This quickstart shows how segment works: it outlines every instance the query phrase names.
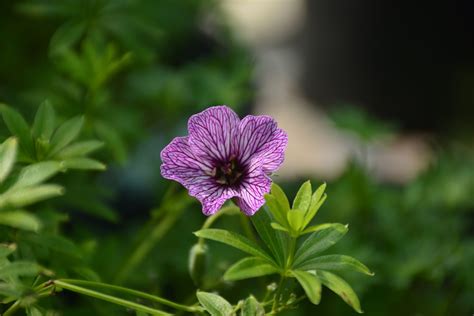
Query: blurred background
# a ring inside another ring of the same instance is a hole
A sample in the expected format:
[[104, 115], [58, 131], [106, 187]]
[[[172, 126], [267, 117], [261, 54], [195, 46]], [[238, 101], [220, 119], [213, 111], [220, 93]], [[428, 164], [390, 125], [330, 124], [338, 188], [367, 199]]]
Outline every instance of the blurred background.
[[[356, 289], [366, 315], [469, 315], [474, 313], [474, 85], [474, 5], [472, 1], [411, 2], [299, 0], [53, 0], [0, 1], [0, 101], [15, 107], [31, 122], [40, 102], [49, 98], [62, 120], [82, 113], [87, 120], [83, 137], [97, 137], [107, 144], [98, 157], [109, 166], [105, 173], [60, 175], [67, 188], [66, 195], [40, 207], [59, 209], [64, 216], [52, 219], [51, 229], [78, 243], [82, 252], [81, 269], [67, 271], [63, 255], [37, 255], [39, 261], [67, 275], [80, 275], [129, 286], [186, 302], [196, 292], [187, 270], [187, 255], [196, 238], [190, 232], [197, 230], [205, 219], [199, 206], [180, 186], [160, 178], [160, 150], [175, 136], [186, 134], [187, 117], [211, 105], [228, 104], [242, 116], [252, 113], [272, 115], [289, 134], [289, 145], [284, 166], [273, 178], [292, 194], [303, 180], [310, 179], [316, 184], [327, 181], [329, 198], [316, 219], [320, 221], [350, 223], [350, 233], [330, 253], [346, 253], [363, 261], [377, 274], [373, 277], [345, 276]], [[241, 254], [212, 242], [208, 273], [203, 288], [214, 286], [233, 303], [251, 293], [259, 296], [268, 282], [248, 280], [232, 284], [219, 281], [222, 274]], [[85, 298], [65, 294], [66, 300], [51, 299], [45, 303], [70, 315], [122, 315], [123, 310]], [[325, 290], [320, 307], [305, 303], [286, 315], [353, 315], [353, 311], [335, 295]], [[240, 229], [240, 221], [225, 217], [218, 225]], [[6, 139], [9, 131], [1, 124], [0, 135]]]

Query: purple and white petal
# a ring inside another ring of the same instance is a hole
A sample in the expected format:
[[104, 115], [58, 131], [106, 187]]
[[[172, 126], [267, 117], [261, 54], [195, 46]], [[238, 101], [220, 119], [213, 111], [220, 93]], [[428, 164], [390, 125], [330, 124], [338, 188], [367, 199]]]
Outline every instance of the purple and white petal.
[[271, 179], [264, 173], [260, 170], [256, 169], [249, 175], [242, 182], [239, 189], [239, 195], [236, 200], [237, 204], [240, 208], [246, 215], [251, 216], [256, 212], [263, 206], [265, 202], [264, 195], [270, 192], [271, 184]]
[[194, 153], [202, 158], [218, 161], [225, 161], [234, 154], [235, 150], [232, 140], [235, 138], [240, 120], [236, 113], [226, 106], [215, 106], [207, 109], [200, 113], [194, 115], [190, 118], [188, 123], [189, 139], [189, 143]]
[[262, 171], [268, 174], [272, 173], [280, 167], [284, 160], [284, 156], [285, 152], [288, 142], [288, 137], [285, 131], [281, 129], [277, 129], [274, 133], [271, 140], [261, 147], [259, 149], [254, 155], [254, 159], [259, 159], [261, 163]]
[[225, 201], [234, 197], [238, 195], [237, 191], [231, 188], [220, 185], [215, 183], [215, 182], [212, 178], [207, 180], [204, 179], [190, 186], [189, 190], [189, 194], [196, 197], [200, 201], [202, 205], [202, 210], [204, 214], [208, 216], [213, 214], [219, 210], [225, 202]]

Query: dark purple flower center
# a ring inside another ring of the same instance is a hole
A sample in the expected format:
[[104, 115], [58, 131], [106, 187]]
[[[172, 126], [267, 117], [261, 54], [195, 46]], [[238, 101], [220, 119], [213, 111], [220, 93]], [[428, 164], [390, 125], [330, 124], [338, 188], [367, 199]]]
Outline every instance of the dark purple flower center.
[[241, 165], [235, 157], [231, 157], [228, 162], [221, 162], [217, 164], [213, 171], [213, 176], [217, 183], [230, 186], [238, 185], [243, 176], [245, 172], [244, 168]]

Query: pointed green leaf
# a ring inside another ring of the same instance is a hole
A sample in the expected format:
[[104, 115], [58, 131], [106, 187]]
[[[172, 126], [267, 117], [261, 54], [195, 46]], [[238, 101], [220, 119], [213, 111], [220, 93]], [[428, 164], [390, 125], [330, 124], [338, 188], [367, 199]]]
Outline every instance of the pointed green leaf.
[[312, 203], [308, 211], [305, 216], [304, 223], [304, 227], [306, 227], [311, 221], [315, 216], [322, 205], [325, 201], [327, 197], [327, 195], [325, 194], [323, 194], [322, 198], [315, 203], [314, 206]]
[[56, 161], [46, 161], [26, 166], [28, 167], [23, 168], [17, 180], [10, 189], [11, 190], [34, 185], [39, 184], [43, 182], [53, 176], [61, 170], [61, 164]]
[[42, 200], [60, 195], [62, 195], [64, 190], [60, 185], [46, 184], [32, 187], [22, 188], [15, 190], [9, 191], [2, 195], [0, 195], [0, 208], [7, 206], [20, 207], [28, 205]]
[[51, 56], [57, 56], [62, 54], [66, 51], [70, 49], [81, 37], [86, 29], [86, 23], [82, 21], [79, 22], [75, 21], [70, 21], [65, 23], [58, 28], [51, 38], [49, 48], [49, 52]]
[[7, 127], [12, 134], [18, 138], [20, 146], [27, 155], [34, 158], [34, 147], [33, 142], [28, 124], [20, 113], [10, 107], [0, 103], [0, 110], [2, 113], [3, 119]]
[[265, 311], [263, 306], [257, 301], [255, 297], [251, 295], [251, 296], [246, 299], [243, 304], [241, 311], [241, 316], [263, 316], [265, 315]]
[[284, 267], [285, 265], [287, 256], [288, 240], [287, 236], [285, 234], [275, 230], [271, 228], [271, 224], [272, 220], [271, 214], [264, 208], [262, 208], [250, 218], [260, 237], [264, 242], [270, 250], [277, 262], [279, 267]]
[[275, 196], [276, 201], [281, 209], [285, 215], [284, 215], [286, 218], [286, 214], [290, 209], [290, 205], [287, 197], [283, 190], [277, 184], [273, 182], [271, 189], [271, 195]]
[[275, 222], [272, 222], [271, 225], [272, 228], [276, 230], [284, 231], [285, 232], [289, 232], [288, 229]]
[[79, 134], [82, 128], [84, 122], [84, 118], [82, 117], [75, 117], [65, 122], [59, 126], [52, 136], [50, 144], [50, 150], [49, 155], [50, 157], [55, 155], [62, 149], [74, 140]]
[[308, 227], [307, 228], [303, 230], [301, 234], [306, 234], [315, 232], [326, 229], [332, 227], [337, 226], [342, 224], [338, 223], [323, 223], [325, 224], [321, 224]]
[[315, 257], [315, 255], [325, 250], [333, 245], [338, 241], [346, 234], [348, 230], [347, 226], [340, 224], [329, 227], [323, 230], [318, 231], [310, 235], [297, 250], [295, 255], [294, 266], [298, 266], [310, 259]]
[[36, 113], [32, 129], [32, 133], [33, 137], [37, 138], [41, 138], [45, 140], [49, 141], [53, 133], [55, 126], [55, 113], [53, 108], [51, 104], [48, 100], [45, 100], [39, 107]]
[[95, 151], [103, 146], [104, 144], [103, 142], [95, 140], [90, 140], [88, 141], [84, 141], [78, 142], [66, 147], [63, 149], [58, 153], [58, 157], [63, 158], [68, 158], [87, 155]]
[[321, 283], [319, 279], [313, 274], [309, 272], [297, 270], [292, 271], [292, 273], [296, 278], [305, 291], [306, 295], [311, 302], [316, 305], [320, 304], [321, 296]]
[[346, 281], [334, 274], [329, 272], [323, 271], [316, 271], [316, 276], [320, 279], [321, 283], [327, 287], [339, 296], [349, 305], [356, 311], [359, 313], [364, 313], [361, 309], [360, 303], [357, 295], [351, 287]]
[[30, 306], [26, 308], [26, 312], [27, 316], [43, 316], [43, 314], [37, 307], [33, 306]]
[[31, 262], [16, 261], [9, 264], [0, 267], [0, 279], [4, 279], [9, 277], [28, 276], [34, 276], [38, 274], [41, 270], [40, 266], [35, 263]]
[[287, 222], [286, 213], [287, 211], [282, 209], [274, 196], [270, 194], [266, 194], [265, 197], [266, 204], [265, 207], [267, 207], [275, 219], [280, 225], [287, 226]]
[[12, 137], [3, 142], [0, 146], [0, 183], [2, 183], [9, 174], [15, 163], [17, 151], [17, 139]]
[[79, 157], [77, 158], [70, 158], [63, 161], [64, 167], [67, 169], [91, 170], [97, 170], [102, 171], [106, 169], [106, 166], [100, 162], [96, 160], [88, 158]]
[[196, 295], [200, 303], [205, 309], [208, 312], [213, 316], [228, 316], [233, 315], [233, 309], [231, 304], [226, 300], [220, 296], [216, 294], [206, 292], [198, 291]]
[[193, 233], [198, 237], [207, 239], [212, 240], [223, 243], [238, 249], [247, 253], [261, 258], [266, 260], [270, 263], [274, 262], [270, 255], [259, 246], [250, 240], [243, 236], [239, 234], [225, 230], [221, 229], [203, 229]]
[[250, 278], [258, 277], [271, 274], [278, 273], [278, 269], [268, 263], [268, 262], [257, 257], [248, 257], [239, 261], [233, 265], [228, 269], [224, 275], [224, 279], [228, 281], [233, 281], [245, 279]]
[[300, 231], [302, 228], [305, 211], [298, 209], [295, 209], [291, 210], [287, 213], [288, 221], [292, 230], [296, 232]]
[[308, 180], [302, 184], [293, 202], [293, 209], [297, 209], [302, 210], [305, 214], [308, 209], [310, 205], [312, 192], [311, 182]]
[[31, 213], [25, 211], [19, 210], [15, 210], [17, 211], [0, 212], [0, 224], [20, 229], [34, 231], [38, 231], [41, 227], [41, 223], [39, 219]]
[[372, 276], [374, 273], [369, 270], [370, 269], [358, 260], [352, 257], [344, 255], [327, 255], [314, 258], [306, 261], [302, 264], [296, 267], [299, 269], [304, 270], [321, 270], [338, 271], [351, 270], [355, 271]]

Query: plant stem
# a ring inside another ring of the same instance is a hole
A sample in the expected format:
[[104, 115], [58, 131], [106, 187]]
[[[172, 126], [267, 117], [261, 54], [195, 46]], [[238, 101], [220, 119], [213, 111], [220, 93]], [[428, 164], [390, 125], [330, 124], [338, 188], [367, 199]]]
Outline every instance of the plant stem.
[[54, 283], [57, 287], [74, 292], [92, 297], [122, 306], [153, 315], [164, 316], [168, 316], [173, 315], [144, 305], [143, 305], [109, 295], [85, 288], [71, 284], [62, 280], [55, 280]]
[[278, 306], [279, 298], [281, 294], [284, 281], [286, 277], [285, 278], [285, 274], [280, 275], [280, 279], [276, 292], [274, 296], [272, 308], [271, 313], [274, 313], [276, 310]]
[[3, 315], [4, 316], [9, 316], [14, 315], [14, 314], [20, 307], [20, 300], [18, 300], [8, 308]]
[[127, 294], [133, 295], [171, 307], [178, 310], [182, 310], [188, 312], [199, 312], [203, 310], [199, 307], [196, 307], [184, 305], [153, 295], [143, 292], [119, 286], [98, 282], [88, 281], [84, 280], [66, 279], [62, 279], [58, 281], [66, 282], [70, 284], [79, 285], [87, 285], [92, 287], [96, 287], [113, 290]]
[[[228, 214], [228, 215], [239, 214], [239, 209], [237, 206], [233, 205], [230, 205], [223, 207], [220, 211], [209, 217], [206, 220], [203, 224], [201, 228], [202, 229], [206, 229], [211, 227], [215, 221], [223, 215]], [[205, 241], [205, 239], [204, 238], [200, 238], [199, 237], [198, 242], [200, 245], [204, 245]]]

